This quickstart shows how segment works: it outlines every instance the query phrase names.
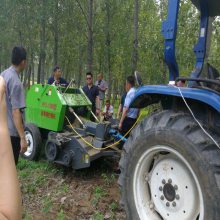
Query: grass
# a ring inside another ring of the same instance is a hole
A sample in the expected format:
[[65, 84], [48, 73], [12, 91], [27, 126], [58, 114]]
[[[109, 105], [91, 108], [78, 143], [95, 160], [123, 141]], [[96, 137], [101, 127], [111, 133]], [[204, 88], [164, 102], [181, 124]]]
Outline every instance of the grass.
[[100, 175], [102, 176], [102, 177], [106, 186], [110, 186], [115, 180], [116, 179], [114, 174], [108, 174], [104, 173]]
[[64, 183], [59, 187], [58, 191], [61, 193], [68, 193], [69, 191], [69, 186], [65, 183]]
[[46, 214], [48, 214], [51, 209], [52, 209], [53, 205], [53, 203], [50, 196], [45, 196], [43, 199], [43, 205], [42, 212]]
[[58, 213], [56, 219], [57, 220], [65, 220], [66, 218], [65, 214], [64, 213], [62, 208]]
[[29, 215], [27, 212], [25, 212], [22, 219], [25, 220], [31, 220], [34, 219], [30, 216]]
[[45, 169], [48, 169], [48, 162], [42, 161], [43, 162], [38, 162], [30, 161], [20, 158], [17, 167], [18, 173], [20, 180], [24, 180], [25, 182], [24, 188], [24, 192], [29, 193], [36, 193], [37, 189], [44, 184], [47, 180], [47, 179], [44, 173]]
[[106, 196], [107, 193], [106, 192], [101, 186], [96, 186], [95, 190], [94, 190], [92, 202], [93, 206], [96, 207], [99, 201], [102, 197]]
[[100, 213], [96, 213], [92, 218], [92, 220], [104, 220], [104, 216], [101, 214]]
[[113, 213], [118, 207], [118, 204], [116, 202], [112, 202], [109, 207]]

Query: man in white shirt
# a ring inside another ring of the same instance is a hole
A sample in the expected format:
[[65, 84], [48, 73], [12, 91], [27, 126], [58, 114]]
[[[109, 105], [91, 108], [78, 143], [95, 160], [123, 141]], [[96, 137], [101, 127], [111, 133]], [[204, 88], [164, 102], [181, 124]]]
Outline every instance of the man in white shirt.
[[[127, 94], [126, 96], [122, 114], [119, 125], [119, 130], [120, 130], [122, 135], [125, 135], [132, 127], [135, 123], [139, 114], [139, 109], [137, 108], [129, 108], [130, 105], [135, 95], [135, 90], [134, 86], [135, 84], [135, 80], [133, 76], [128, 76], [126, 80], [126, 88]], [[130, 132], [125, 136], [128, 137]]]

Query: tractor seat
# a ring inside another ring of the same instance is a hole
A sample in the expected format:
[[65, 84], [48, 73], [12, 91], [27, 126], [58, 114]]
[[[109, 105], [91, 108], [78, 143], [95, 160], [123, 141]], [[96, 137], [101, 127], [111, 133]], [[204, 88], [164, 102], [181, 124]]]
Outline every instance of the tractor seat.
[[[210, 64], [208, 62], [207, 64], [207, 79], [215, 80], [220, 83], [220, 75], [218, 70]], [[203, 84], [203, 86], [210, 88], [210, 89], [215, 90], [219, 92], [220, 92], [220, 86], [218, 85], [207, 82], [203, 83], [205, 82], [201, 83]]]
[[218, 0], [191, 0], [194, 5], [201, 11], [201, 10], [205, 11], [204, 10], [208, 9], [209, 16], [213, 17], [216, 16], [220, 15], [220, 1]]
[[219, 80], [220, 75], [218, 70], [214, 67], [208, 63], [207, 64], [207, 75], [208, 79]]

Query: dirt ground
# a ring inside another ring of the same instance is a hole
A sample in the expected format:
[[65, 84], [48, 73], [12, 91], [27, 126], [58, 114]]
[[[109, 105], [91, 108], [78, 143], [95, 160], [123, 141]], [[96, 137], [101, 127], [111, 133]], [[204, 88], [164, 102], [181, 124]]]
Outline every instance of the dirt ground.
[[24, 210], [23, 219], [32, 219], [36, 220], [53, 219], [64, 220], [62, 219], [81, 220], [90, 220], [114, 219], [121, 220], [125, 219], [125, 215], [119, 204], [120, 198], [119, 188], [117, 182], [118, 177], [114, 172], [112, 168], [115, 161], [111, 159], [100, 159], [94, 162], [90, 168], [77, 171], [43, 161], [32, 162], [21, 159], [18, 165], [18, 170], [22, 193]]

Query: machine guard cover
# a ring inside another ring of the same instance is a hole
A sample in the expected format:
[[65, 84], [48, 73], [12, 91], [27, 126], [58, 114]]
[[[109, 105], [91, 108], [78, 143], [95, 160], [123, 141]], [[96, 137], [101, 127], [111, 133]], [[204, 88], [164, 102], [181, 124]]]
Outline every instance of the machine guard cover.
[[148, 86], [139, 87], [136, 91], [136, 93], [134, 98], [131, 104], [131, 107], [140, 107], [142, 108], [147, 106], [150, 104], [155, 103], [153, 99], [152, 101], [152, 96], [155, 95], [160, 95], [177, 97], [181, 97], [179, 90], [180, 89], [184, 98], [189, 99], [191, 99], [203, 102], [212, 107], [219, 112], [220, 112], [220, 96], [217, 94], [213, 92], [203, 89], [194, 88], [182, 87], [177, 87], [166, 85], [161, 85], [157, 86], [151, 85], [146, 85]]

